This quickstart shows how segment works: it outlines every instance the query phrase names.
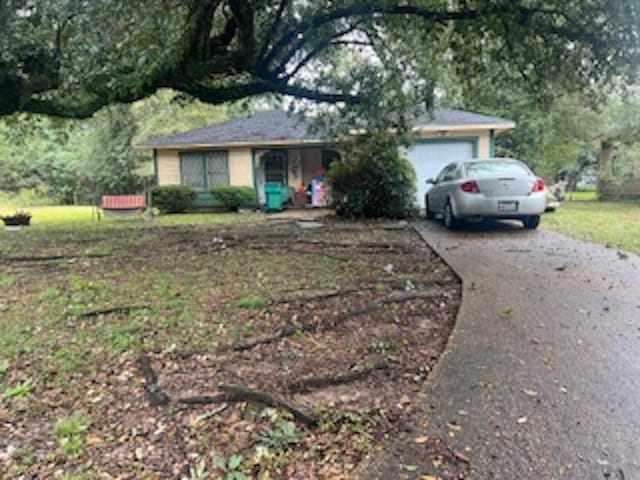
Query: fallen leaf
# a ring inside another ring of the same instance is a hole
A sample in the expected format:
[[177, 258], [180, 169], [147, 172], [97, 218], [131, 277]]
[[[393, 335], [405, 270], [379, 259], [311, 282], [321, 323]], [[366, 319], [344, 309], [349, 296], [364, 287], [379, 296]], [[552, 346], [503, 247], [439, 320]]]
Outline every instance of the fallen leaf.
[[508, 318], [512, 316], [513, 315], [513, 311], [512, 308], [506, 308], [502, 310], [501, 309], [500, 315], [504, 318]]

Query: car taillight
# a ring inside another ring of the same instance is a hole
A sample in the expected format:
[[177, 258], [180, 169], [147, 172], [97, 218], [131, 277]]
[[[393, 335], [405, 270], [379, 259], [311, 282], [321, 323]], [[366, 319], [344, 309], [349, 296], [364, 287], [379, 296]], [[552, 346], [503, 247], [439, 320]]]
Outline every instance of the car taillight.
[[544, 190], [545, 188], [545, 184], [543, 180], [541, 179], [537, 179], [533, 186], [532, 193], [545, 191]]
[[478, 185], [475, 181], [467, 181], [469, 182], [462, 183], [460, 186], [461, 190], [467, 193], [480, 193], [480, 191]]

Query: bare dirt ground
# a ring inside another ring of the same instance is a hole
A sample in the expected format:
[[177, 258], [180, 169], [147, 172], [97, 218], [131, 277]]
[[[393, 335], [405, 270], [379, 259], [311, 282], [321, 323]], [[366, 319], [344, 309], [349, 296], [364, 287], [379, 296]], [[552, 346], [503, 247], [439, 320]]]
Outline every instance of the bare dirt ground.
[[362, 459], [379, 445], [403, 449], [394, 437], [425, 453], [425, 461], [438, 463], [442, 478], [464, 478], [467, 467], [464, 457], [449, 450], [440, 439], [411, 436], [426, 421], [424, 386], [447, 342], [460, 301], [460, 283], [453, 273], [422, 241], [412, 228], [403, 224], [325, 222], [321, 228], [303, 228], [310, 224], [281, 220], [254, 225], [141, 227], [115, 225], [99, 229], [43, 230], [0, 237], [1, 274], [0, 323], [0, 478], [132, 479], [279, 478], [301, 479], [353, 478]]

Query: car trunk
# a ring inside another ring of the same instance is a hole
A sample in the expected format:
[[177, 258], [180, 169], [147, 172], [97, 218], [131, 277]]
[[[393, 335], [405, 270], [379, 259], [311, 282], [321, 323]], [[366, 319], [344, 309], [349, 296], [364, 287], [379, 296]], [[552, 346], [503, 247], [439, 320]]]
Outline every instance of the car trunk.
[[487, 197], [523, 196], [528, 195], [532, 190], [533, 184], [535, 180], [533, 177], [502, 177], [500, 178], [480, 178], [476, 179], [480, 192]]

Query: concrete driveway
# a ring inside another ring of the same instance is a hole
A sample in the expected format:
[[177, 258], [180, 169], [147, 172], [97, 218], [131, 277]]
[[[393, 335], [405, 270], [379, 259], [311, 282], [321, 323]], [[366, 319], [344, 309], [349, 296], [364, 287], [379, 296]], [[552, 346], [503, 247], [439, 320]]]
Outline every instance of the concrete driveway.
[[640, 257], [610, 248], [574, 240], [551, 231], [529, 231], [514, 223], [503, 222], [487, 226], [473, 226], [457, 232], [446, 231], [439, 222], [418, 222], [417, 227], [425, 239], [463, 279], [463, 302], [452, 338], [428, 388], [430, 407], [429, 432], [447, 438], [451, 447], [469, 457], [473, 480], [564, 479], [640, 479]]

